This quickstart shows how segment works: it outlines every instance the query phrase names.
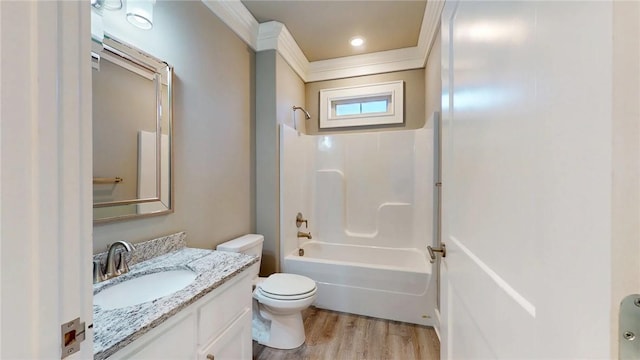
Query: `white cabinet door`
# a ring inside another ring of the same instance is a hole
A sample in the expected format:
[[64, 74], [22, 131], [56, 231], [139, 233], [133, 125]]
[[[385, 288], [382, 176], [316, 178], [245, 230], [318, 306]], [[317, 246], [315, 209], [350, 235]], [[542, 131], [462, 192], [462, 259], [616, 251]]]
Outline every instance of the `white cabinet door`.
[[[195, 342], [196, 334], [195, 315], [193, 312], [179, 319], [170, 319], [167, 323], [163, 324], [161, 333], [154, 332], [153, 339], [147, 342], [142, 342], [136, 343], [136, 349], [127, 354], [124, 354], [129, 350], [125, 347], [122, 352], [109, 359], [125, 359], [148, 360], [165, 359], [169, 360], [174, 359], [195, 359]], [[120, 357], [121, 353], [126, 355]]]
[[210, 343], [212, 339], [217, 338], [222, 331], [247, 310], [251, 310], [251, 303], [252, 299], [250, 278], [248, 269], [244, 274], [240, 275], [241, 280], [228, 282], [215, 290], [217, 295], [200, 301], [198, 311], [198, 346], [204, 346]]
[[231, 360], [252, 359], [251, 319], [252, 313], [250, 309], [247, 309], [242, 316], [241, 316], [218, 337], [209, 345], [200, 352], [198, 358], [200, 360]]
[[[0, 302], [1, 306], [0, 359], [60, 359], [62, 354], [61, 324], [77, 318], [89, 325], [92, 321], [92, 294], [91, 271], [92, 238], [91, 187], [92, 159], [90, 46], [89, 1], [0, 1], [0, 267]], [[87, 339], [81, 343], [80, 352], [69, 358], [93, 358], [91, 329], [87, 329]]]
[[454, 1], [446, 2], [442, 18], [443, 120], [442, 144], [443, 240], [448, 250], [442, 264], [442, 359], [500, 358], [505, 359], [610, 358], [611, 234], [611, 96], [612, 2]]

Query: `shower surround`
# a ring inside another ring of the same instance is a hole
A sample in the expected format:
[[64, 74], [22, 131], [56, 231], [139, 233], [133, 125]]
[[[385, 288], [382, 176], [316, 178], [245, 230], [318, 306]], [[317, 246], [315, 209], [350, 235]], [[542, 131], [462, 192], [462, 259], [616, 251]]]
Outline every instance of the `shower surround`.
[[[433, 171], [433, 129], [407, 130], [325, 135], [304, 135], [285, 125], [281, 125], [280, 138], [281, 263], [285, 272], [309, 276], [318, 283], [318, 296], [315, 305], [322, 308], [425, 325], [434, 325], [435, 287], [426, 247], [432, 243]], [[298, 239], [295, 218], [299, 211], [309, 220], [308, 229], [300, 229], [311, 232], [313, 239]], [[299, 256], [299, 248], [304, 249], [304, 256]]]

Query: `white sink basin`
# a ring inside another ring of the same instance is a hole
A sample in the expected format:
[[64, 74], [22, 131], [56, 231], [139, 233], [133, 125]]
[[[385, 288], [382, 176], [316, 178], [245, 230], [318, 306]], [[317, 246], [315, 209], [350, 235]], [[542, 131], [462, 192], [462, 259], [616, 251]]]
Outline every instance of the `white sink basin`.
[[117, 284], [107, 288], [101, 291], [95, 295], [93, 303], [104, 309], [115, 309], [130, 306], [157, 299], [173, 293], [182, 289], [193, 282], [196, 277], [196, 273], [187, 269], [178, 269], [158, 272], [140, 276]]

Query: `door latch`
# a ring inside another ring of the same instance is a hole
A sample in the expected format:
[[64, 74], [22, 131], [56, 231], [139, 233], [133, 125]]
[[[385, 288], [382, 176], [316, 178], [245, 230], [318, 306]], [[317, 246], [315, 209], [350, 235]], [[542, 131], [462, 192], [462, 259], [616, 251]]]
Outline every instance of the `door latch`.
[[619, 333], [618, 337], [619, 351], [619, 359], [640, 359], [640, 294], [633, 294], [625, 297], [620, 304], [619, 319]]
[[80, 350], [80, 343], [85, 340], [86, 335], [85, 330], [85, 322], [80, 322], [80, 318], [77, 318], [61, 325], [61, 346], [62, 348], [61, 359], [63, 359], [70, 355], [75, 353]]
[[430, 256], [430, 263], [434, 263], [436, 259], [436, 254], [434, 253], [441, 253], [442, 258], [446, 257], [446, 245], [443, 243], [440, 244], [442, 245], [438, 248], [434, 248], [431, 246], [427, 246], [428, 251]]

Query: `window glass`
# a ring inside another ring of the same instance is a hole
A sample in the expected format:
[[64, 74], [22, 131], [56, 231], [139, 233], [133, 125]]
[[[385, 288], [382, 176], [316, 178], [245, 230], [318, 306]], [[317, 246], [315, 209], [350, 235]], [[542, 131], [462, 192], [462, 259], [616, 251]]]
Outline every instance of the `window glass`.
[[364, 99], [362, 100], [358, 100], [355, 102], [351, 101], [349, 102], [335, 102], [335, 116], [345, 116], [365, 114], [384, 113], [388, 112], [389, 99], [384, 99], [368, 100]]
[[359, 103], [348, 103], [344, 104], [336, 104], [336, 116], [343, 116], [359, 114], [361, 113], [361, 104]]
[[387, 104], [388, 104], [387, 100], [380, 100], [376, 101], [362, 102], [362, 108], [361, 113], [382, 113], [387, 112]]

